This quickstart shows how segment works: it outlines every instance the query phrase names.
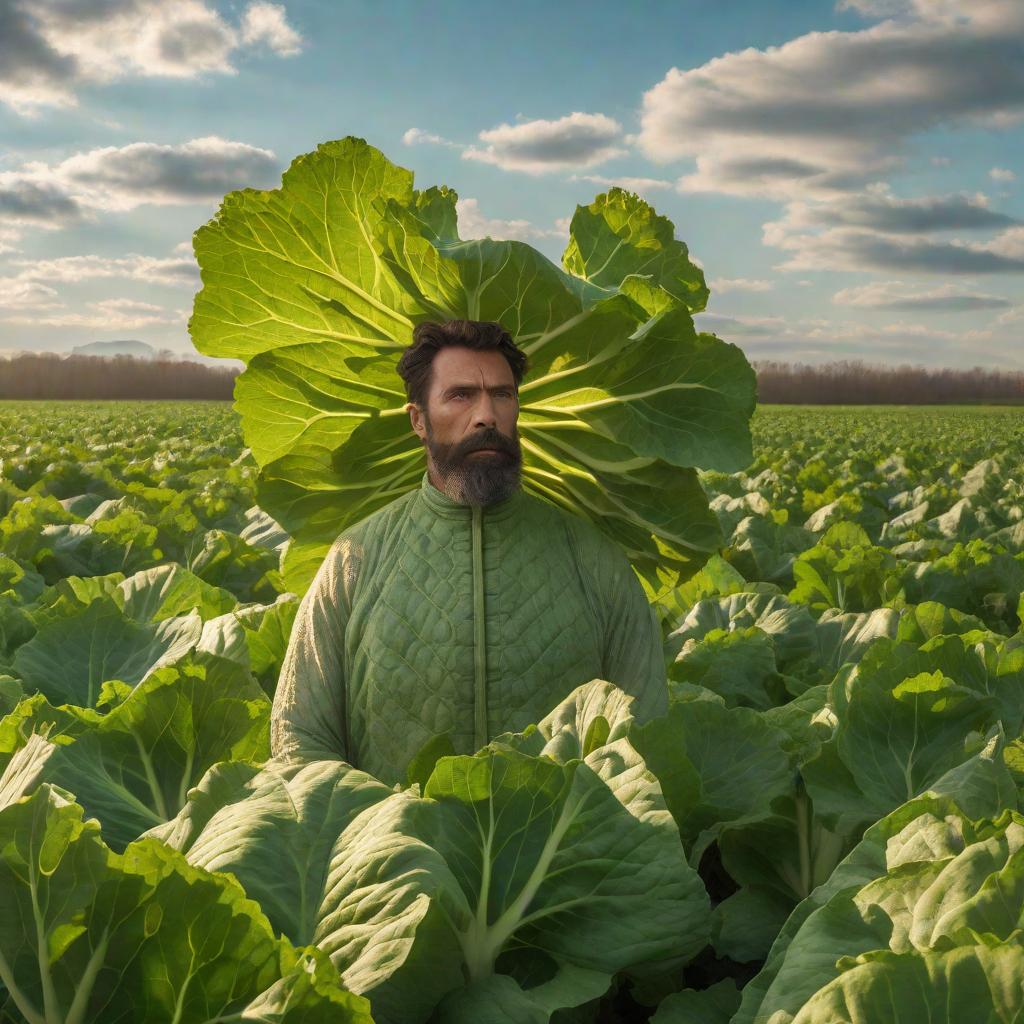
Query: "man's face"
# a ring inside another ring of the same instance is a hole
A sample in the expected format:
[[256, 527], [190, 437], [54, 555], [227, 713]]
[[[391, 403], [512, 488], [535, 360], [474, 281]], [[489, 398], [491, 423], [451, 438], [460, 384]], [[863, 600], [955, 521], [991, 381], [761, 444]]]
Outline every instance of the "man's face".
[[434, 357], [426, 409], [421, 409], [413, 403], [407, 404], [413, 428], [427, 448], [429, 480], [453, 500], [470, 505], [488, 505], [510, 496], [520, 485], [521, 451], [516, 424], [519, 406], [513, 373], [505, 357], [496, 350], [476, 351], [459, 345], [440, 349]]

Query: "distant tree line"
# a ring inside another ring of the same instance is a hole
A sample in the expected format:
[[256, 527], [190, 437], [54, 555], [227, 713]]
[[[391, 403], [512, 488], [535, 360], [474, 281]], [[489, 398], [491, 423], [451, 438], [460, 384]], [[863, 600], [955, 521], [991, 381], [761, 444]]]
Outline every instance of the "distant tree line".
[[158, 353], [154, 360], [125, 355], [110, 356], [62, 355], [55, 353], [24, 353], [0, 362], [0, 399], [205, 399], [228, 400], [232, 398], [234, 380], [240, 371], [236, 368], [211, 366], [173, 358], [170, 354]]
[[[758, 401], [762, 404], [934, 404], [975, 402], [998, 404], [1024, 403], [1024, 372], [988, 369], [931, 369], [912, 365], [889, 366], [850, 360], [817, 365], [771, 361], [754, 362], [758, 383]], [[132, 356], [64, 356], [54, 353], [25, 353], [7, 360], [0, 359], [0, 399], [231, 399], [238, 368], [218, 367], [174, 358], [161, 352], [155, 359], [142, 359]]]
[[1024, 372], [976, 367], [970, 369], [930, 368], [907, 365], [894, 366], [867, 363], [859, 360], [848, 360], [818, 365], [769, 361], [753, 362], [757, 375], [759, 404], [921, 404], [968, 403], [1013, 404], [1024, 402]]

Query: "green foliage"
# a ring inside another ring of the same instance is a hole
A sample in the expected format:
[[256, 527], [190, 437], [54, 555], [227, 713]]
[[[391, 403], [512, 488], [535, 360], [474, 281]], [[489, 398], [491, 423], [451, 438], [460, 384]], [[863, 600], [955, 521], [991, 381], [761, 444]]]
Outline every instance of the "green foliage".
[[575, 212], [561, 268], [522, 241], [462, 240], [457, 234], [456, 193], [445, 187], [415, 191], [412, 175], [362, 140], [350, 137], [322, 145], [292, 162], [276, 191], [244, 190], [227, 194], [216, 217], [196, 232], [194, 246], [204, 279], [189, 326], [194, 344], [205, 354], [243, 359], [248, 367], [235, 386], [243, 432], [260, 470], [258, 502], [294, 536], [303, 556], [285, 562], [287, 586], [301, 594], [336, 534], [416, 486], [423, 471], [421, 443], [409, 428], [397, 362], [419, 322], [457, 317], [501, 322], [530, 360], [530, 370], [518, 392], [524, 488], [592, 522], [623, 546], [654, 597], [698, 569], [721, 540], [695, 469], [739, 470], [751, 460], [748, 420], [754, 408], [754, 374], [739, 348], [695, 330], [691, 314], [704, 308], [708, 289], [670, 223], [636, 195], [614, 188]]
[[[1018, 469], [1024, 426], [1019, 410], [760, 410], [753, 419], [754, 459], [743, 471], [699, 474], [723, 540], [701, 570], [685, 580], [663, 575], [657, 597], [671, 703], [668, 715], [637, 727], [625, 696], [598, 679], [538, 723], [468, 758], [436, 735], [416, 759], [406, 787], [391, 788], [339, 761], [294, 766], [268, 761], [267, 715], [298, 600], [284, 591], [282, 565], [317, 562], [316, 546], [296, 542], [258, 502], [258, 467], [225, 405], [0, 405], [0, 825], [0, 1021], [175, 1019], [308, 1020], [532, 1021], [768, 1021], [1015, 1019], [1019, 1007], [1024, 688], [1024, 493]], [[605, 229], [644, 238], [659, 273], [679, 274], [667, 298], [637, 279], [614, 297], [645, 311], [705, 298], [657, 216], [629, 219], [627, 199], [611, 197], [584, 212], [573, 235], [601, 255]], [[422, 216], [456, 247], [449, 192], [425, 194]]]

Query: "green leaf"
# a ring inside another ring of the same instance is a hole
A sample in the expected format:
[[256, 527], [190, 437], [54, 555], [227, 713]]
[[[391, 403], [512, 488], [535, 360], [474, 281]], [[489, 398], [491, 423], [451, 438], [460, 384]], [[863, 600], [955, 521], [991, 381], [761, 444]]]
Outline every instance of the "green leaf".
[[519, 430], [523, 447], [523, 488], [591, 521], [623, 546], [654, 592], [658, 568], [689, 574], [717, 548], [721, 537], [693, 467], [739, 470], [751, 460], [748, 421], [754, 405], [754, 376], [740, 349], [694, 330], [691, 315], [707, 299], [702, 274], [687, 258], [685, 245], [672, 238], [672, 225], [638, 198], [615, 189], [575, 214], [565, 273], [524, 242], [459, 240], [455, 232], [455, 192], [444, 188], [414, 192], [411, 175], [361, 140], [349, 136], [294, 160], [277, 191], [230, 193], [215, 219], [195, 233], [195, 247], [204, 281], [189, 328], [198, 350], [248, 361], [235, 389], [245, 437], [261, 469], [257, 502], [294, 538], [285, 567], [288, 586], [301, 593], [327, 547], [340, 531], [417, 486], [423, 471], [422, 446], [409, 426], [397, 363], [418, 322], [460, 317], [501, 322], [530, 359], [530, 372], [520, 388]]
[[[987, 665], [983, 648], [966, 644], [960, 636], [938, 637], [919, 648], [882, 639], [875, 642], [853, 670], [837, 677], [830, 689], [829, 702], [838, 722], [835, 734], [801, 770], [819, 814], [844, 833], [852, 834], [923, 791], [948, 771], [967, 760], [982, 744], [973, 738], [996, 721], [1003, 689], [1012, 703], [1020, 685], [1015, 670], [1001, 676]], [[1017, 712], [1006, 713], [1018, 724]]]
[[449, 731], [430, 738], [410, 761], [407, 770], [407, 781], [409, 786], [419, 785], [421, 793], [440, 758], [456, 755]]
[[674, 226], [667, 218], [660, 216], [635, 194], [614, 186], [587, 206], [578, 206], [570, 225], [570, 240], [563, 256], [563, 264], [570, 273], [594, 286], [607, 290], [621, 289], [647, 308], [651, 315], [668, 306], [674, 300], [693, 313], [704, 310], [709, 293], [701, 269], [690, 262], [686, 245], [674, 238]]
[[193, 868], [178, 854], [152, 839], [131, 844], [122, 856], [113, 853], [101, 842], [95, 821], [83, 820], [82, 809], [46, 784], [30, 796], [0, 808], [0, 966], [10, 1000], [27, 1021], [170, 1020], [204, 1022], [216, 1019], [252, 1019], [250, 1008], [276, 1012], [278, 1021], [348, 1021], [371, 1024], [365, 1001], [343, 991], [325, 970], [314, 950], [300, 956], [287, 943], [276, 938], [263, 914], [231, 878]]
[[703, 990], [688, 989], [670, 995], [663, 1000], [655, 1014], [650, 1018], [651, 1024], [728, 1024], [740, 1004], [740, 993], [731, 979], [725, 979]]
[[[748, 708], [728, 708], [707, 700], [671, 704], [667, 715], [631, 729], [631, 736], [637, 749], [665, 787], [666, 797], [688, 852], [696, 845], [697, 857], [724, 823], [743, 824], [770, 817], [773, 801], [794, 791], [794, 773], [787, 747], [787, 736]], [[675, 781], [692, 777], [688, 770], [680, 771], [679, 762], [688, 762], [699, 781], [696, 793], [688, 785], [676, 786]]]
[[[174, 817], [185, 804], [188, 792], [214, 763], [226, 758], [262, 762], [269, 756], [269, 701], [248, 673], [222, 658], [197, 655], [158, 670], [126, 694], [124, 700], [105, 715], [76, 708], [52, 708], [40, 697], [22, 703], [14, 712], [18, 724], [0, 732], [0, 764], [8, 760], [0, 787], [19, 777], [23, 793], [44, 780], [73, 791], [86, 810], [101, 821], [106, 842], [119, 851], [145, 831]], [[29, 732], [46, 733], [46, 742], [39, 734], [25, 740]]]
[[139, 622], [155, 622], [196, 611], [204, 621], [231, 611], [238, 605], [238, 599], [229, 591], [213, 586], [175, 562], [140, 571], [124, 581], [120, 586], [124, 599], [124, 613]]
[[13, 664], [14, 672], [21, 678], [26, 689], [36, 689], [54, 701], [88, 707], [95, 703], [103, 682], [114, 679], [135, 685], [157, 668], [181, 657], [199, 640], [201, 628], [200, 616], [193, 614], [167, 619], [159, 623], [140, 623], [128, 618], [111, 597], [96, 599], [81, 611], [43, 626], [33, 638], [18, 649]]
[[794, 1018], [794, 1024], [849, 1024], [866, 1019], [877, 1019], [898, 1007], [897, 1015], [888, 1019], [907, 1022], [927, 1020], [936, 1024], [956, 1024], [968, 1020], [982, 1024], [999, 1024], [1019, 1018], [1024, 1009], [1024, 992], [1018, 982], [1024, 969], [1024, 951], [1018, 941], [915, 955], [900, 955], [885, 951], [854, 960], [835, 981], [813, 996]]
[[[300, 766], [271, 763], [256, 775], [236, 766], [216, 766], [193, 792], [178, 821], [148, 833], [181, 848], [194, 863], [232, 873], [292, 942], [313, 942], [330, 955], [348, 987], [370, 997], [378, 1021], [424, 1021], [446, 994], [496, 973], [524, 979], [538, 959], [549, 965], [544, 998], [530, 987], [524, 1006], [570, 1007], [594, 998], [618, 971], [656, 964], [677, 968], [707, 942], [707, 895], [685, 857], [656, 780], [629, 742], [631, 698], [599, 679], [578, 689], [536, 727], [500, 738], [475, 757], [440, 757], [419, 798], [413, 789], [396, 793], [338, 760]], [[475, 998], [469, 991], [448, 1006]]]
[[[744, 887], [717, 905], [712, 912], [712, 944], [719, 957], [726, 957], [740, 963], [764, 960], [793, 907], [789, 902], [770, 890], [756, 887]], [[738, 993], [735, 1006], [739, 1005]]]

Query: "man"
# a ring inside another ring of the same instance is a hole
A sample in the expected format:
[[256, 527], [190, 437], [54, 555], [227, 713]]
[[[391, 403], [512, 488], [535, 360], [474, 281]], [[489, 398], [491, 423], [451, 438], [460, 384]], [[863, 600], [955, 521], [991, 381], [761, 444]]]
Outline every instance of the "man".
[[298, 610], [274, 701], [271, 728], [272, 753], [304, 759], [342, 758], [388, 783], [403, 781], [409, 761], [431, 738], [447, 733], [457, 753], [472, 753], [504, 731], [518, 731], [542, 718], [576, 687], [595, 678], [606, 678], [637, 698], [633, 712], [642, 720], [666, 709], [667, 687], [659, 626], [624, 552], [588, 522], [526, 492], [520, 487], [521, 451], [517, 428], [519, 387], [528, 361], [499, 323], [454, 320], [419, 324], [397, 368], [405, 383], [411, 426], [426, 446], [427, 464], [420, 486], [343, 532], [331, 549]]

